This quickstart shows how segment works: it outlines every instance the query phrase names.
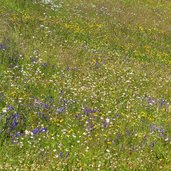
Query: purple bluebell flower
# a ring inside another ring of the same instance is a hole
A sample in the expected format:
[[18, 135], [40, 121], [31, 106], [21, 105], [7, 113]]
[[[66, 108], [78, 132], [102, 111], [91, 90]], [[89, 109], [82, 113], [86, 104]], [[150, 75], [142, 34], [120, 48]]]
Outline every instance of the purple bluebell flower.
[[104, 128], [105, 127], [106, 128], [107, 127], [107, 123], [104, 119], [102, 122]]
[[84, 110], [85, 114], [89, 114], [93, 113], [93, 110], [89, 108], [85, 108]]
[[11, 117], [12, 116], [8, 116], [6, 119], [6, 123], [8, 123]]
[[18, 119], [18, 114], [16, 113], [17, 114], [13, 114], [13, 118], [16, 119]]
[[62, 113], [65, 109], [65, 107], [61, 107], [57, 109], [58, 114], [59, 113]]
[[48, 109], [48, 104], [44, 104], [44, 108], [47, 109]]
[[46, 132], [47, 130], [47, 128], [36, 128], [32, 131], [34, 135], [38, 134], [39, 133]]
[[16, 143], [15, 142], [15, 136], [13, 136], [12, 139], [12, 144]]
[[9, 110], [14, 110], [14, 107], [9, 105], [7, 108]]
[[20, 132], [16, 132], [15, 134], [18, 138], [19, 136], [20, 138], [21, 134]]
[[32, 131], [33, 133], [35, 135], [39, 132], [39, 128], [36, 128]]
[[41, 133], [42, 132], [46, 132], [47, 130], [47, 128], [42, 128], [38, 131]]
[[157, 129], [157, 128], [154, 124], [150, 124], [150, 127], [152, 131], [156, 131]]
[[85, 107], [84, 112], [87, 116], [90, 114], [97, 112], [97, 110], [95, 109], [86, 108]]
[[60, 159], [61, 158], [62, 158], [63, 153], [61, 151], [59, 154]]
[[11, 125], [11, 130], [14, 130], [12, 129], [18, 125], [18, 123], [16, 119], [15, 119], [14, 119]]
[[158, 102], [158, 100], [150, 97], [146, 97], [146, 100], [149, 105], [156, 105]]

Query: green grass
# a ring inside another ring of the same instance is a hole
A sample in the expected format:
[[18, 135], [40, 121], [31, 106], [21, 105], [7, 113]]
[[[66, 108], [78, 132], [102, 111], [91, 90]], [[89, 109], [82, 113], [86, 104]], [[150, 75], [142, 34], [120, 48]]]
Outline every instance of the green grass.
[[0, 4], [0, 121], [0, 170], [75, 170], [99, 171], [158, 170], [169, 171], [171, 166], [171, 95], [171, 19], [171, 1], [145, 0], [140, 1], [130, 0], [107, 0], [103, 1], [93, 0], [54, 1], [55, 8], [48, 4], [34, 3], [30, 0], [2, 0]]

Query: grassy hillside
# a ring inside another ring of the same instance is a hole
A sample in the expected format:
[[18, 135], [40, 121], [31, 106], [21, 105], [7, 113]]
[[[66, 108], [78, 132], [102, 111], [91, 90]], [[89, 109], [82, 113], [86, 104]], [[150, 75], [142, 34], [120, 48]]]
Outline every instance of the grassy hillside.
[[0, 5], [0, 135], [0, 170], [32, 170], [97, 171], [147, 170], [151, 171], [156, 170], [170, 171], [171, 165], [171, 35], [171, 0], [151, 0], [75, 0], [71, 1], [63, 0], [54, 0], [54, 4], [44, 4], [39, 1], [34, 2], [30, 0], [1, 0]]

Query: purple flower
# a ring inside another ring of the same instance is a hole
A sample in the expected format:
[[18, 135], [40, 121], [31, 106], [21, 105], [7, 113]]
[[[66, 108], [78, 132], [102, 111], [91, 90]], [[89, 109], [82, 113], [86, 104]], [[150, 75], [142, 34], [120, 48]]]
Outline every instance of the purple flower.
[[42, 129], [38, 128], [36, 128], [32, 131], [34, 135], [38, 134], [39, 133], [46, 132], [47, 130], [47, 128], [40, 128]]
[[89, 108], [85, 108], [84, 110], [85, 114], [89, 114], [93, 113], [93, 110]]
[[47, 109], [48, 109], [48, 104], [44, 104], [44, 108]]
[[105, 127], [106, 129], [107, 125], [107, 122], [103, 120], [102, 123], [104, 128]]
[[20, 132], [16, 132], [16, 136], [19, 137], [21, 136], [21, 133]]
[[18, 114], [16, 113], [17, 114], [13, 114], [13, 118], [16, 119], [18, 119]]
[[59, 157], [62, 158], [62, 154], [64, 153], [60, 152]]
[[85, 114], [87, 115], [97, 112], [97, 110], [95, 109], [93, 110], [89, 108], [85, 108], [84, 111]]
[[15, 127], [19, 124], [18, 123], [16, 120], [16, 119], [12, 122], [11, 129], [12, 131], [14, 128]]
[[65, 109], [65, 107], [61, 107], [57, 109], [58, 114], [59, 113], [62, 113]]
[[11, 117], [12, 116], [8, 116], [6, 119], [6, 123], [8, 123]]
[[38, 131], [41, 133], [42, 132], [46, 132], [47, 130], [47, 128], [42, 128]]
[[13, 107], [9, 105], [8, 108], [8, 110], [14, 110], [14, 107]]
[[154, 124], [150, 124], [150, 127], [152, 131], [156, 131], [157, 129], [157, 128]]
[[36, 128], [33, 130], [33, 134], [35, 135], [40, 131], [38, 130], [40, 129]]

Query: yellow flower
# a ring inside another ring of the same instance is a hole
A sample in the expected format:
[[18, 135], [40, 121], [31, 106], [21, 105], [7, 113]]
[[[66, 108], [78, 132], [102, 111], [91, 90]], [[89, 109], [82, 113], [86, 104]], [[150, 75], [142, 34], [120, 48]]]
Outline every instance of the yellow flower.
[[108, 142], [107, 140], [107, 144], [110, 145], [113, 143], [109, 141]]

